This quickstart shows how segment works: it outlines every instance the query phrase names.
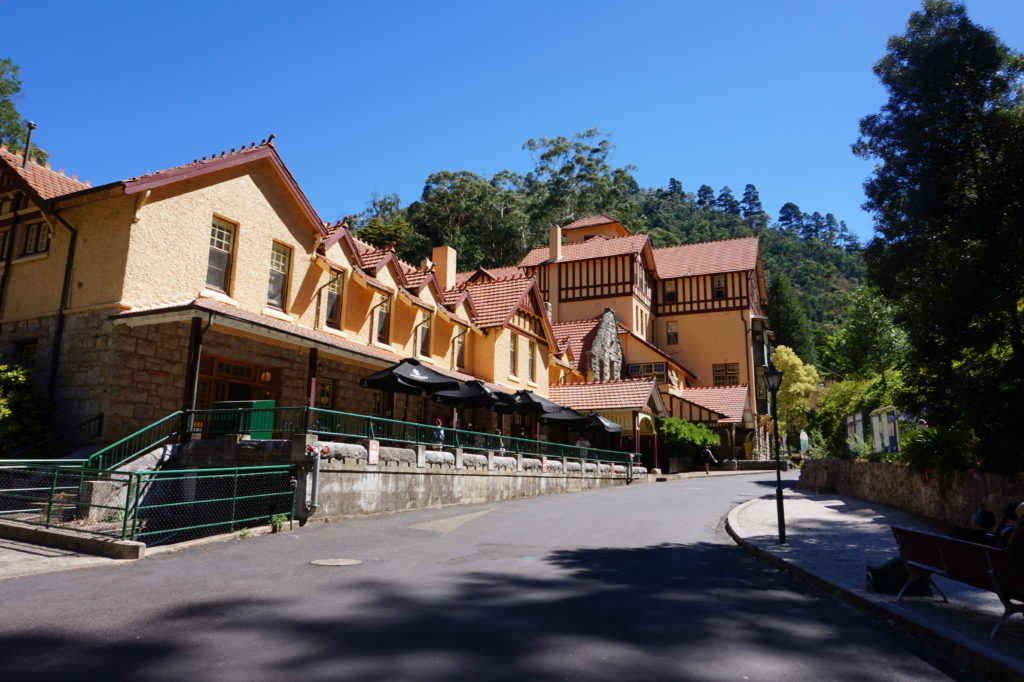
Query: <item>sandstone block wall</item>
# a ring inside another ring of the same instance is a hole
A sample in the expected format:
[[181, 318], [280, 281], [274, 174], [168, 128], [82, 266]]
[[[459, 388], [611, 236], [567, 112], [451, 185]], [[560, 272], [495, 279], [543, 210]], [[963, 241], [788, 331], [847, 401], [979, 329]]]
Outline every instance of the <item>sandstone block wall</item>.
[[1010, 500], [1024, 500], [1024, 477], [1018, 476], [1009, 477], [972, 472], [937, 474], [933, 472], [914, 473], [903, 465], [832, 459], [810, 459], [805, 461], [797, 488], [815, 492], [834, 492], [897, 508], [952, 526], [971, 526], [973, 513], [981, 506], [991, 509], [1000, 519], [1004, 508]]

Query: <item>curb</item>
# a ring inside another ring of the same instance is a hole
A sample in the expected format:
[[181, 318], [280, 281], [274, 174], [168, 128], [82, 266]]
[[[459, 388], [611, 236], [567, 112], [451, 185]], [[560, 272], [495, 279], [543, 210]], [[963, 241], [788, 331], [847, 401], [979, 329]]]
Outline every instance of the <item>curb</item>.
[[821, 592], [836, 598], [860, 612], [901, 631], [918, 641], [941, 652], [955, 661], [961, 661], [975, 671], [989, 679], [1010, 680], [1024, 682], [1024, 671], [1007, 662], [1000, 660], [933, 629], [924, 623], [888, 609], [885, 605], [873, 601], [830, 582], [755, 545], [742, 537], [742, 527], [738, 522], [739, 513], [747, 507], [761, 501], [775, 499], [773, 494], [745, 502], [732, 509], [727, 516], [725, 526], [727, 532], [739, 546], [762, 561], [789, 574], [798, 580]]
[[44, 528], [20, 524], [9, 520], [0, 521], [0, 537], [40, 545], [121, 560], [139, 560], [145, 557], [146, 546], [144, 543], [91, 536], [60, 528]]

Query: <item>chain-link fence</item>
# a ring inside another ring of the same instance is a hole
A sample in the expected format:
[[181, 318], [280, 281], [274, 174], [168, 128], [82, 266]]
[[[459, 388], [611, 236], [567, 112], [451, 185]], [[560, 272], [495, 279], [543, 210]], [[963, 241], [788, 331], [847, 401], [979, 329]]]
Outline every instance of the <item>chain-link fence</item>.
[[47, 527], [63, 528], [121, 539], [141, 540], [148, 545], [165, 544], [262, 525], [282, 525], [292, 522], [295, 490], [294, 467], [278, 466], [143, 472], [105, 472], [72, 467], [0, 467], [0, 519]]

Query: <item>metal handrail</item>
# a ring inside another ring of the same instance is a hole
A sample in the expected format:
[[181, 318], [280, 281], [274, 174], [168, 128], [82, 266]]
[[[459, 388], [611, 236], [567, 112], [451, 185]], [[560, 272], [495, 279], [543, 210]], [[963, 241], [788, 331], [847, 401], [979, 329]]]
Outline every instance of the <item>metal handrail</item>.
[[[74, 450], [99, 436], [102, 430], [104, 417], [102, 413], [30, 445], [10, 455], [4, 460], [34, 461], [24, 457], [24, 454], [49, 447], [56, 442], [72, 443], [71, 448], [64, 450], [69, 452]], [[45, 458], [36, 461], [42, 461], [55, 458]], [[78, 435], [81, 431], [82, 435]]]

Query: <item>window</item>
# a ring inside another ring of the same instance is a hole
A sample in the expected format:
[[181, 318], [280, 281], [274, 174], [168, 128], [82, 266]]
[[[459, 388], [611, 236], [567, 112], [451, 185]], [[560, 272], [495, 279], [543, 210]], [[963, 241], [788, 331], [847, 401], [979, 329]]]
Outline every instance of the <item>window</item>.
[[455, 337], [454, 342], [454, 351], [453, 356], [454, 368], [460, 369], [465, 367], [465, 332]]
[[421, 356], [427, 357], [430, 355], [431, 325], [431, 317], [429, 312], [423, 312], [418, 330], [418, 351]]
[[18, 364], [27, 369], [35, 369], [38, 355], [38, 343], [34, 340], [30, 341], [25, 341], [18, 343]]
[[676, 280], [669, 280], [664, 282], [664, 303], [675, 303], [677, 300]]
[[327, 287], [326, 323], [328, 327], [341, 330], [341, 324], [343, 281], [343, 272], [339, 270], [330, 270], [331, 279]]
[[317, 407], [325, 409], [331, 409], [333, 405], [334, 383], [333, 379], [321, 378], [317, 378]]
[[9, 230], [0, 231], [0, 261], [4, 261], [8, 258], [10, 250], [10, 246], [13, 232], [10, 228]]
[[517, 368], [518, 370], [518, 335], [513, 332], [510, 332], [509, 359], [509, 375], [518, 376]]
[[666, 341], [668, 345], [678, 345], [678, 323], [674, 321], [668, 321], [666, 324]]
[[283, 310], [286, 303], [291, 256], [291, 249], [285, 245], [273, 243], [271, 256], [267, 302], [269, 306]]
[[49, 247], [49, 232], [47, 226], [42, 222], [38, 222], [27, 225], [23, 254], [28, 255], [46, 252]]
[[231, 264], [236, 227], [226, 222], [215, 219], [212, 222], [208, 268], [206, 282], [207, 286], [227, 293], [229, 289], [231, 270]]
[[759, 400], [767, 400], [767, 391], [765, 375], [765, 367], [759, 366], [755, 368], [756, 390], [756, 398]]
[[381, 301], [377, 307], [376, 320], [376, 339], [378, 343], [384, 344], [388, 344], [390, 339], [390, 298], [385, 295], [381, 295]]
[[732, 386], [739, 385], [739, 367], [738, 363], [725, 363], [721, 364], [713, 364], [713, 386]]
[[536, 381], [536, 360], [537, 346], [535, 340], [530, 340], [528, 348], [529, 352], [528, 361], [528, 375], [529, 381], [534, 382]]
[[713, 299], [724, 299], [726, 296], [726, 292], [725, 275], [713, 275], [712, 281]]
[[641, 363], [639, 364], [629, 364], [627, 367], [627, 373], [630, 378], [634, 378], [646, 376], [652, 376], [656, 377], [659, 383], [667, 383], [667, 368], [666, 363]]

